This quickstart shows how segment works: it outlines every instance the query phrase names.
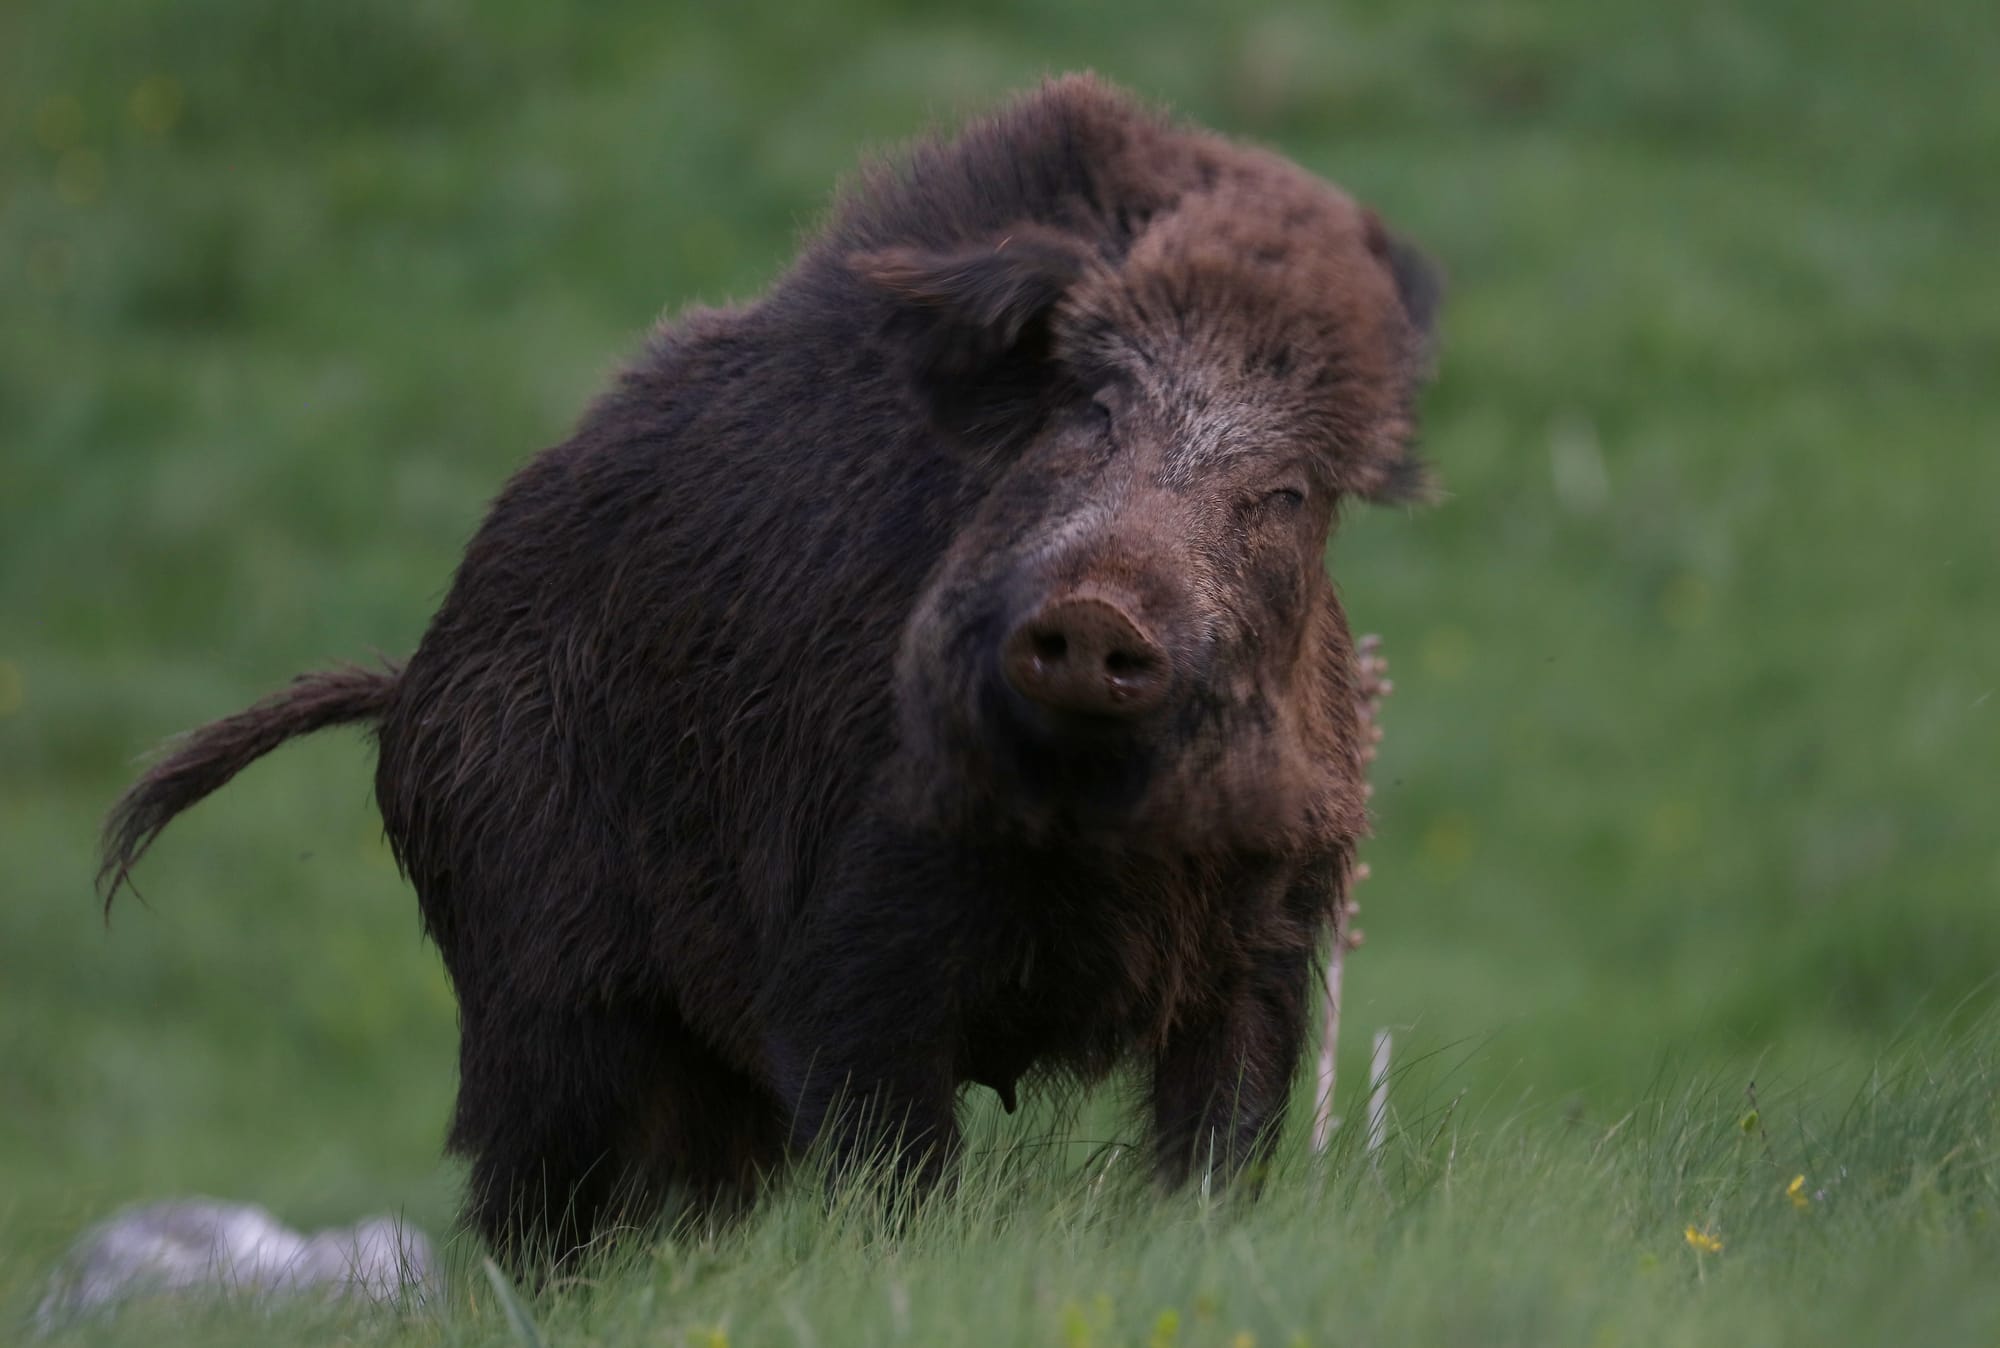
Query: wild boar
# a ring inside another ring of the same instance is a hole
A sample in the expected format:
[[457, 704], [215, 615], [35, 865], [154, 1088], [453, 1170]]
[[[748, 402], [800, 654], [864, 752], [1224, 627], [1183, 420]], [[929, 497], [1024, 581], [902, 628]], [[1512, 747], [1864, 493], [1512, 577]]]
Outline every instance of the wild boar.
[[102, 885], [108, 902], [168, 820], [288, 737], [340, 723], [374, 727], [380, 812], [461, 1007], [459, 1092], [449, 1145], [471, 1161], [468, 1221], [519, 1267], [674, 1201], [726, 1208], [816, 1138], [843, 1160], [885, 1156], [920, 1181], [950, 1162], [961, 1086], [1092, 1080], [1131, 1064], [1146, 1083], [1160, 1175], [1239, 1171], [1271, 1145], [1305, 1041], [1314, 967], [1367, 822], [1354, 645], [1324, 561], [1341, 503], [1412, 499], [1427, 480], [1410, 444], [1437, 289], [1429, 266], [1351, 198], [1276, 155], [1179, 124], [1087, 75], [1051, 81], [960, 131], [861, 172], [787, 272], [756, 302], [666, 322], [567, 440], [528, 463], [499, 495], [415, 652], [401, 668], [323, 672], [193, 734], [130, 789], [108, 820]]

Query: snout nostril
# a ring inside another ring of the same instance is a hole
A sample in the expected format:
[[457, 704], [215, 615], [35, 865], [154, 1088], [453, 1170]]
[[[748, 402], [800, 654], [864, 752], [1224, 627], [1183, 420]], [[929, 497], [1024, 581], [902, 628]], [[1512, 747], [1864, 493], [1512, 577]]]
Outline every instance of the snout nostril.
[[1093, 595], [1069, 596], [1047, 603], [1012, 630], [1001, 651], [1003, 676], [1017, 693], [1045, 707], [1082, 716], [1133, 717], [1159, 704], [1166, 696], [1171, 679], [1168, 655], [1122, 605]]
[[1131, 678], [1149, 673], [1156, 667], [1157, 661], [1147, 653], [1114, 648], [1105, 658], [1105, 668], [1107, 673], [1116, 678]]

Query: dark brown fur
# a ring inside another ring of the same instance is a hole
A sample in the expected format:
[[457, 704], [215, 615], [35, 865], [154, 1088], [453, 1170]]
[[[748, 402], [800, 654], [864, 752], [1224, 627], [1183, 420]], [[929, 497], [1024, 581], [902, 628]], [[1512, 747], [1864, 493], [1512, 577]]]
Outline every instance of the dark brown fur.
[[[1424, 481], [1408, 445], [1435, 289], [1422, 262], [1344, 195], [1276, 156], [1168, 123], [1089, 77], [1055, 81], [959, 134], [867, 172], [767, 296], [739, 310], [691, 312], [663, 329], [570, 438], [521, 470], [495, 504], [421, 644], [401, 672], [325, 674], [198, 733], [127, 793], [109, 827], [104, 875], [112, 892], [167, 820], [287, 736], [346, 720], [377, 725], [382, 816], [461, 1002], [460, 1094], [450, 1143], [472, 1161], [470, 1219], [503, 1251], [570, 1248], [618, 1214], [645, 1216], [673, 1196], [726, 1206], [822, 1132], [843, 1159], [903, 1137], [902, 1164], [931, 1175], [951, 1152], [959, 1087], [979, 1081], [1011, 1098], [1021, 1077], [1096, 1079], [1125, 1061], [1143, 1070], [1163, 1176], [1240, 1168], [1270, 1141], [1301, 1053], [1314, 961], [1366, 823], [1352, 642], [1321, 560], [1340, 500], [1408, 498]], [[1049, 702], [998, 664], [1007, 641], [1036, 669], [1081, 670], [1084, 702]], [[1102, 651], [1019, 646], [1035, 620]]]

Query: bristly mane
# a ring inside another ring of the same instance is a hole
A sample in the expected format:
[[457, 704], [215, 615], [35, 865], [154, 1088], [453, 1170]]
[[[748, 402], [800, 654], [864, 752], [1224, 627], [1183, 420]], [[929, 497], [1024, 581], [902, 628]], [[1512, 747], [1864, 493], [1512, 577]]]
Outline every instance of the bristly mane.
[[1188, 159], [1181, 133], [1165, 117], [1087, 74], [1052, 79], [950, 135], [926, 137], [863, 169], [841, 192], [815, 251], [837, 256], [898, 246], [940, 250], [1001, 236], [1010, 227], [1031, 223], [1071, 230], [1094, 241], [1109, 261], [1120, 257], [1147, 217], [1172, 203], [1182, 184], [1162, 159]]
[[1198, 327], [1211, 349], [1230, 352], [1239, 370], [1285, 384], [1295, 420], [1310, 427], [1341, 490], [1377, 502], [1422, 499], [1429, 479], [1414, 451], [1414, 390], [1427, 373], [1436, 281], [1427, 264], [1342, 191], [1277, 155], [1186, 125], [1085, 74], [1049, 81], [948, 136], [932, 136], [864, 169], [838, 196], [828, 223], [774, 297], [787, 306], [804, 301], [808, 318], [854, 317], [868, 302], [852, 283], [864, 278], [881, 307], [869, 309], [901, 350], [937, 421], [967, 442], [997, 447], [1022, 441], [1054, 400], [1058, 376], [1087, 384], [1154, 329], [1177, 339]]

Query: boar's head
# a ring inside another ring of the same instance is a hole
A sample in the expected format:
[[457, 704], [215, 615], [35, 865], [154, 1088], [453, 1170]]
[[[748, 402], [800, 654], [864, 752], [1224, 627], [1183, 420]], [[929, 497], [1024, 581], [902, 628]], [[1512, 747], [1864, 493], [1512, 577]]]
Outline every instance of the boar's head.
[[1147, 121], [1063, 136], [1060, 154], [1088, 185], [1070, 204], [966, 240], [893, 244], [852, 252], [847, 263], [902, 313], [910, 371], [941, 434], [979, 463], [981, 491], [907, 625], [896, 672], [907, 809], [944, 825], [1044, 836], [1086, 835], [1163, 853], [1212, 847], [1283, 854], [1358, 836], [1366, 827], [1350, 636], [1324, 561], [1342, 502], [1419, 498], [1428, 481], [1411, 448], [1414, 391], [1425, 373], [1436, 287], [1427, 264], [1342, 193], [1277, 156]]

